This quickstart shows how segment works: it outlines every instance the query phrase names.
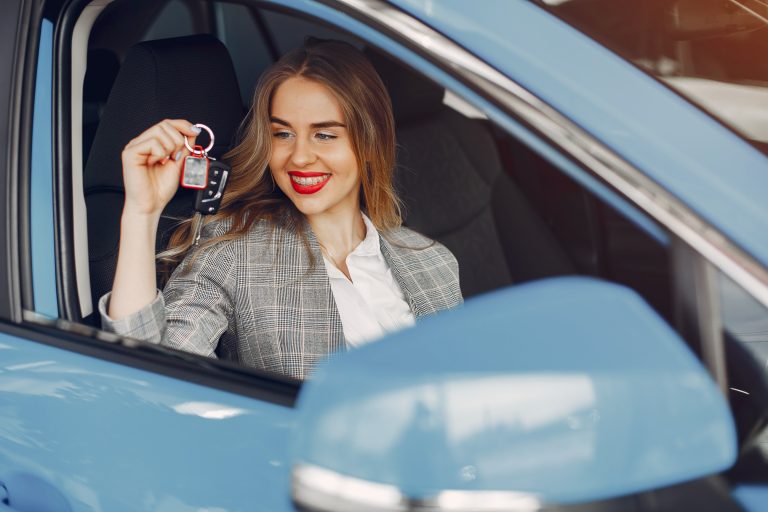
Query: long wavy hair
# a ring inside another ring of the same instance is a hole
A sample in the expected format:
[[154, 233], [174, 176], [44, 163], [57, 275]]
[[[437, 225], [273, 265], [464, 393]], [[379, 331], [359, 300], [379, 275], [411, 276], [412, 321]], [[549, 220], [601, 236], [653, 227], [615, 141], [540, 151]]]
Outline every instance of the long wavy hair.
[[299, 233], [308, 249], [307, 224], [304, 217], [275, 184], [268, 166], [272, 149], [270, 116], [272, 99], [279, 86], [291, 77], [302, 77], [325, 85], [339, 101], [351, 139], [352, 146], [361, 175], [361, 206], [378, 230], [384, 232], [402, 225], [400, 203], [393, 186], [393, 171], [395, 163], [395, 128], [390, 97], [381, 79], [363, 53], [346, 42], [309, 38], [305, 45], [286, 54], [261, 76], [255, 90], [251, 108], [240, 129], [240, 142], [224, 157], [232, 167], [231, 176], [218, 213], [206, 219], [198, 215], [181, 222], [169, 239], [168, 249], [157, 255], [160, 265], [161, 281], [165, 282], [181, 261], [197, 247], [195, 237], [203, 223], [219, 220], [232, 220], [228, 231], [222, 235], [204, 241], [199, 248], [245, 235], [255, 222], [266, 219], [274, 225]]

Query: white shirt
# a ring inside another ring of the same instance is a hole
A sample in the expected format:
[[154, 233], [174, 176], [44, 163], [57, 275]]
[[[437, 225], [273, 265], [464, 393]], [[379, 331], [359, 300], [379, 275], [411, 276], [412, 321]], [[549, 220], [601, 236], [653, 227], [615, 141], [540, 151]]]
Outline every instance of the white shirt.
[[370, 219], [363, 215], [366, 231], [365, 239], [347, 256], [346, 263], [352, 282], [347, 278], [337, 267], [324, 256], [323, 258], [333, 294], [343, 327], [344, 334], [348, 347], [358, 347], [385, 334], [415, 324], [415, 319], [402, 292], [381, 252], [379, 234]]

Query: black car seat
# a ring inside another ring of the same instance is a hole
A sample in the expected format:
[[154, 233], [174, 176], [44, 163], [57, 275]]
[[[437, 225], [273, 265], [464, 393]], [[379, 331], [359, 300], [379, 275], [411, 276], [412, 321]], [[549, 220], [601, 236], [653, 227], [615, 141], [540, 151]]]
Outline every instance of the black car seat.
[[[228, 51], [220, 41], [209, 35], [196, 35], [177, 38], [144, 42], [135, 45], [127, 54], [110, 93], [97, 129], [84, 173], [84, 191], [87, 210], [91, 290], [95, 306], [100, 296], [111, 289], [115, 271], [120, 231], [120, 220], [124, 199], [121, 160], [122, 149], [133, 138], [154, 124], [166, 118], [183, 118], [208, 125], [214, 131], [216, 144], [209, 154], [219, 158], [231, 144], [244, 112], [238, 83]], [[159, 248], [178, 218], [192, 215], [194, 192], [181, 188], [165, 210], [158, 231]], [[203, 133], [200, 142], [207, 142], [207, 136]]]
[[405, 207], [404, 224], [446, 245], [459, 261], [461, 287], [465, 297], [510, 284], [547, 276], [574, 273], [574, 268], [563, 249], [502, 166], [494, 139], [485, 121], [466, 117], [443, 103], [444, 88], [374, 50], [366, 49], [366, 53], [389, 90], [396, 120], [398, 148], [396, 182]]
[[111, 90], [120, 68], [120, 64], [117, 55], [109, 49], [95, 48], [89, 50], [87, 60], [88, 65], [83, 84], [83, 155], [85, 159], [89, 155], [91, 146]]

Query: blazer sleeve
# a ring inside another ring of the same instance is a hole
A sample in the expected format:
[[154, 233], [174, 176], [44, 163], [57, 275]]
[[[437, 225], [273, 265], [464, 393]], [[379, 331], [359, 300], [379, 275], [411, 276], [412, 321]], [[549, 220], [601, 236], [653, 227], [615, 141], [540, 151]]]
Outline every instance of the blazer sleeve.
[[234, 241], [226, 241], [198, 249], [195, 254], [190, 254], [175, 270], [162, 293], [158, 293], [154, 301], [135, 313], [115, 321], [107, 315], [110, 292], [100, 299], [99, 304], [102, 326], [105, 330], [192, 353], [213, 357], [221, 335], [233, 325], [233, 317], [236, 280], [234, 249]]

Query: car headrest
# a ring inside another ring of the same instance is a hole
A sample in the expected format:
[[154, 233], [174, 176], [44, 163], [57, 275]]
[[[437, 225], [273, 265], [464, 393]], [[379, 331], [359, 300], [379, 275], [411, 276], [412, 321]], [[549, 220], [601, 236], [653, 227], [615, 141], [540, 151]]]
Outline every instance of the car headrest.
[[379, 74], [388, 90], [392, 101], [395, 120], [400, 124], [407, 123], [438, 114], [442, 107], [444, 92], [442, 87], [378, 51], [371, 48], [365, 48], [364, 53]]
[[154, 124], [166, 118], [185, 118], [194, 123], [203, 123], [212, 128], [216, 138], [216, 145], [211, 152], [212, 156], [218, 156], [230, 146], [243, 114], [243, 108], [237, 80], [229, 53], [222, 43], [209, 34], [143, 42], [131, 47], [120, 69], [105, 106], [103, 115], [96, 133], [84, 173], [85, 192], [95, 187], [116, 187], [122, 189], [121, 161], [120, 156], [123, 148], [129, 141]]
[[85, 101], [96, 102], [106, 102], [114, 82], [119, 71], [120, 65], [116, 54], [112, 50], [98, 48], [88, 50], [88, 67], [84, 81], [83, 97]]

